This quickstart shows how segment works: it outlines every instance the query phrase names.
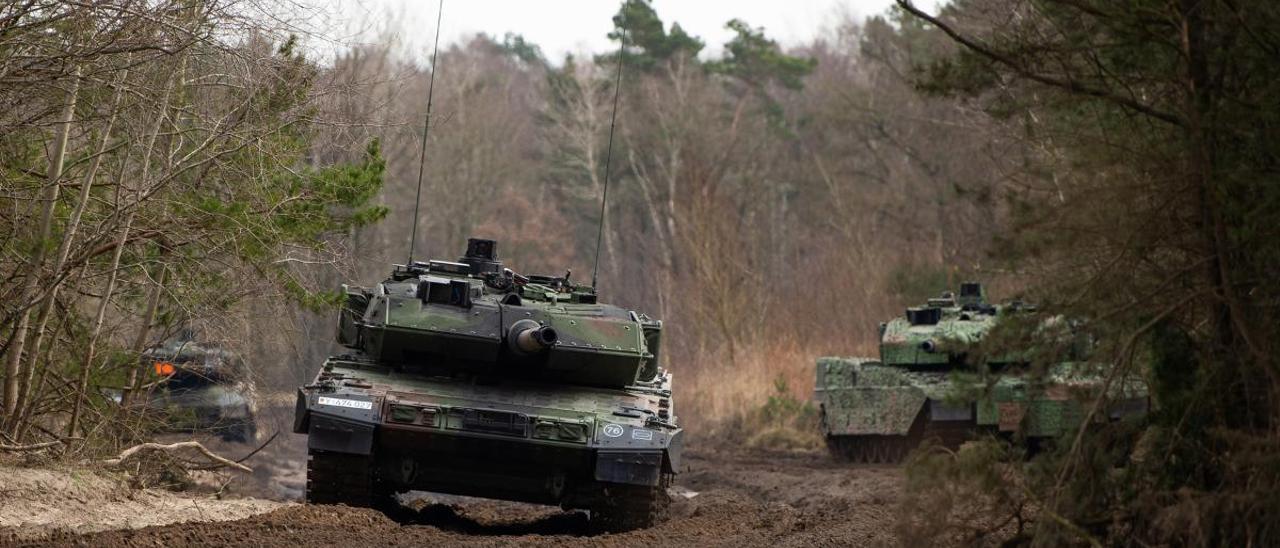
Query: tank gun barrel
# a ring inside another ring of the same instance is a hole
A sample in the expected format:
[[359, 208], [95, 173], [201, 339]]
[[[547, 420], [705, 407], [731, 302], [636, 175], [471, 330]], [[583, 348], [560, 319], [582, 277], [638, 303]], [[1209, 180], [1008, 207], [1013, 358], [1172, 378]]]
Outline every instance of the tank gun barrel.
[[508, 330], [508, 343], [510, 348], [518, 354], [529, 355], [538, 353], [554, 345], [558, 339], [558, 333], [553, 327], [543, 325], [535, 321], [526, 319], [515, 322]]

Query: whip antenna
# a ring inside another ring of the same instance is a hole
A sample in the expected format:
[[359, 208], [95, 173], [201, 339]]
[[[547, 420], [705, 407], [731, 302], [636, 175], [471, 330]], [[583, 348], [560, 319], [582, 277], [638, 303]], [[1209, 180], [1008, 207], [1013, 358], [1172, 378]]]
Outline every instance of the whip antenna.
[[625, 41], [626, 37], [625, 16], [626, 4], [624, 3], [622, 8], [619, 29], [619, 46], [618, 61], [608, 141], [599, 222], [592, 277], [592, 289], [596, 288], [601, 244], [605, 222], [607, 199], [610, 179], [612, 146], [617, 115], [620, 86], [625, 58]]
[[415, 205], [407, 265], [412, 265], [418, 225], [420, 201], [425, 165], [428, 136], [431, 125], [432, 102], [434, 87], [434, 82], [437, 71], [437, 60], [443, 5], [444, 0], [440, 0], [438, 11], [436, 32], [431, 61], [431, 73], [430, 77], [423, 137], [421, 142], [420, 165], [417, 181], [417, 188], [415, 196]]

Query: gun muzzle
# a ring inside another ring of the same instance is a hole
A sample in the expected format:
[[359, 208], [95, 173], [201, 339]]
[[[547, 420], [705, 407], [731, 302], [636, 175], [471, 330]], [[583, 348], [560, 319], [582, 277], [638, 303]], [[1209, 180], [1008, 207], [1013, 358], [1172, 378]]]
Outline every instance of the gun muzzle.
[[558, 334], [552, 326], [544, 326], [533, 320], [526, 319], [515, 322], [508, 331], [508, 342], [511, 349], [517, 353], [527, 355], [536, 354], [554, 345], [558, 339]]

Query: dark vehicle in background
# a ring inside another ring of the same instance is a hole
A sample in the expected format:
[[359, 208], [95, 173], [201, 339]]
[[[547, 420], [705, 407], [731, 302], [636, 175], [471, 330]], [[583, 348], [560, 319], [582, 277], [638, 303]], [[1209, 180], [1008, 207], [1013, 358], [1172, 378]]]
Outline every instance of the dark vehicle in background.
[[156, 383], [147, 393], [149, 409], [159, 413], [165, 429], [176, 431], [200, 431], [211, 432], [228, 441], [250, 442], [257, 438], [257, 394], [248, 367], [239, 355], [213, 344], [197, 342], [185, 335], [148, 349], [143, 354], [144, 366], [154, 374]]
[[388, 508], [395, 493], [417, 490], [546, 504], [589, 510], [592, 524], [602, 530], [622, 530], [651, 525], [662, 517], [668, 504], [666, 489], [680, 464], [683, 435], [674, 412], [671, 375], [658, 365], [662, 323], [637, 312], [598, 302], [594, 286], [575, 284], [568, 276], [525, 276], [503, 267], [492, 240], [470, 239], [465, 256], [456, 262], [436, 260], [396, 265], [389, 278], [371, 288], [345, 287], [347, 303], [340, 313], [337, 340], [350, 350], [328, 358], [314, 380], [298, 390], [294, 432], [308, 434], [309, 457], [306, 493], [307, 502]]

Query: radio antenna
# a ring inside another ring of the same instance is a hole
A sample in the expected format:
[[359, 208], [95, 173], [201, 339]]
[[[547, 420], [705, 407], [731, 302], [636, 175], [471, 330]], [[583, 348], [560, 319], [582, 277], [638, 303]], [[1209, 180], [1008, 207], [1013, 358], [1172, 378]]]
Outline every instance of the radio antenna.
[[600, 250], [605, 223], [607, 200], [611, 170], [611, 162], [612, 148], [618, 108], [618, 101], [625, 57], [625, 50], [626, 28], [625, 24], [626, 8], [625, 2], [620, 13], [618, 64], [615, 81], [615, 85], [606, 157], [606, 161], [597, 237], [592, 278], [592, 288], [596, 289], [600, 254]]
[[425, 167], [426, 154], [429, 131], [431, 126], [432, 103], [434, 87], [434, 82], [438, 66], [437, 61], [443, 6], [443, 0], [439, 1], [436, 32], [431, 61], [431, 72], [429, 83], [425, 122], [420, 154], [420, 167], [417, 179], [417, 188], [415, 196], [415, 204], [411, 237], [406, 266], [412, 265], [418, 225], [421, 193]]

